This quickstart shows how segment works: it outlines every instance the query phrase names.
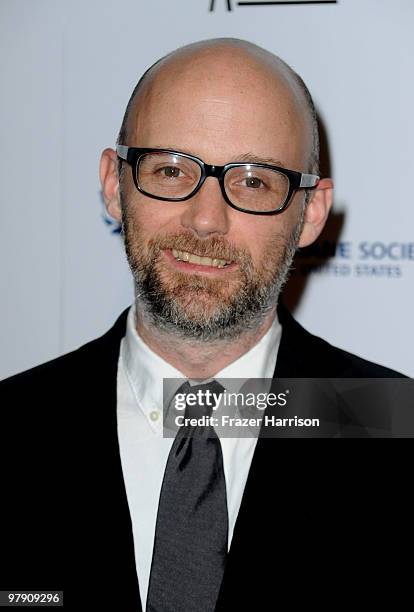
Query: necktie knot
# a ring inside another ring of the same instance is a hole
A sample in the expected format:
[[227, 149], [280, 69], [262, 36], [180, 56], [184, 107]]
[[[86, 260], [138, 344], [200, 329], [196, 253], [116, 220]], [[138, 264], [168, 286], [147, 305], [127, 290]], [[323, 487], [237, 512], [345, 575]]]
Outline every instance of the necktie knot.
[[213, 380], [207, 383], [192, 385], [187, 381], [178, 389], [175, 395], [181, 394], [185, 396], [185, 418], [198, 418], [202, 416], [210, 417], [213, 411], [217, 406], [224, 391], [224, 387], [216, 380]]

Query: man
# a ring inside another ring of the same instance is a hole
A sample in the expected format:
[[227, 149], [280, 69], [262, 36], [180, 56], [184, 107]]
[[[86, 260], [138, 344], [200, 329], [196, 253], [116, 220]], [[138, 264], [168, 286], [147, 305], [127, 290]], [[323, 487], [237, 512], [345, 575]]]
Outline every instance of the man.
[[[166, 56], [148, 70], [131, 95], [116, 148], [103, 151], [99, 173], [108, 212], [122, 224], [127, 255], [135, 283], [135, 303], [104, 336], [63, 357], [3, 382], [1, 395], [8, 414], [6, 459], [13, 467], [5, 525], [11, 532], [6, 589], [63, 589], [67, 609], [149, 610], [153, 611], [274, 610], [284, 594], [302, 602], [295, 585], [303, 587], [307, 603], [324, 601], [338, 569], [332, 538], [344, 554], [354, 552], [362, 533], [352, 518], [353, 487], [359, 488], [368, 472], [364, 465], [338, 461], [335, 479], [330, 478], [325, 454], [312, 449], [305, 460], [279, 440], [258, 438], [217, 438], [211, 429], [209, 438], [162, 437], [162, 379], [189, 378], [187, 389], [220, 383], [232, 378], [389, 378], [398, 374], [340, 350], [306, 332], [281, 305], [279, 297], [296, 249], [311, 244], [320, 234], [332, 204], [332, 179], [318, 177], [318, 136], [314, 105], [302, 80], [281, 59], [250, 43], [227, 38], [191, 44]], [[365, 534], [371, 550], [370, 561], [381, 569], [381, 554], [374, 539]], [[356, 576], [365, 571], [364, 561], [354, 557], [353, 570]], [[314, 551], [322, 552], [321, 565], [315, 564]], [[362, 521], [370, 515], [368, 509], [358, 510]], [[375, 501], [362, 489], [364, 504]], [[338, 517], [349, 511], [348, 522]]]

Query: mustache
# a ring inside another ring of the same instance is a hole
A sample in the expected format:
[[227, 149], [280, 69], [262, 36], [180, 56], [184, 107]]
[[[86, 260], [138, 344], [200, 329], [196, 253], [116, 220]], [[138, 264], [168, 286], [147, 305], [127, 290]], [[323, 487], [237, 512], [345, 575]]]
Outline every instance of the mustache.
[[181, 233], [179, 234], [174, 234], [163, 237], [156, 237], [149, 240], [149, 249], [155, 254], [164, 249], [174, 249], [180, 251], [186, 251], [197, 255], [201, 257], [207, 257], [221, 259], [234, 262], [242, 262], [250, 261], [251, 257], [247, 251], [243, 249], [237, 248], [232, 244], [222, 238], [216, 236], [201, 240], [190, 233]]

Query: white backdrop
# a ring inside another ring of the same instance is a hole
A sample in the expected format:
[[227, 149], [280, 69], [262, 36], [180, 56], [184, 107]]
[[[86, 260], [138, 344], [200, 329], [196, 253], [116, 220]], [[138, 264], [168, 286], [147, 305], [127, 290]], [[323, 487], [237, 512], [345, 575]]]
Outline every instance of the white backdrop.
[[103, 219], [98, 177], [100, 150], [114, 144], [127, 100], [141, 73], [160, 56], [181, 45], [204, 38], [230, 36], [248, 39], [278, 54], [303, 76], [313, 95], [323, 123], [336, 190], [334, 213], [318, 252], [333, 248], [335, 255], [321, 264], [314, 251], [298, 260], [293, 281], [304, 285], [300, 300], [287, 294], [290, 304], [296, 304], [295, 316], [311, 331], [348, 350], [414, 376], [413, 344], [414, 214], [412, 182], [414, 174], [413, 131], [414, 85], [412, 75], [414, 4], [411, 0], [340, 0], [336, 3], [249, 5], [232, 0], [87, 0], [0, 0], [1, 131], [1, 290], [0, 313], [1, 349], [0, 378], [60, 355], [103, 333], [132, 298], [132, 286], [120, 239]]

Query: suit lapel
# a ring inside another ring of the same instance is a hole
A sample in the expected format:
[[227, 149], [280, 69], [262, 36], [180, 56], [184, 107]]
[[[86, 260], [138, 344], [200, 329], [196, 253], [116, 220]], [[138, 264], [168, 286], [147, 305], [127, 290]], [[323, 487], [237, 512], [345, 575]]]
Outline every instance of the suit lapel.
[[[234, 594], [238, 592], [238, 584], [239, 578], [243, 573], [242, 565], [247, 562], [255, 564], [259, 560], [251, 557], [254, 547], [250, 534], [255, 533], [255, 525], [264, 518], [260, 516], [263, 493], [264, 478], [269, 469], [269, 443], [273, 441], [259, 437], [254, 453], [234, 530], [221, 590], [217, 605], [216, 612], [223, 612], [231, 607], [234, 602]], [[299, 352], [297, 351], [295, 335], [292, 331], [292, 320], [289, 314], [284, 308], [279, 306], [278, 311], [279, 320], [282, 326], [282, 333], [275, 370], [273, 377], [299, 377], [303, 369]]]
[[94, 365], [93, 370], [99, 378], [92, 385], [92, 396], [85, 403], [90, 403], [89, 412], [94, 413], [86, 425], [87, 437], [93, 436], [94, 443], [93, 448], [94, 456], [89, 459], [92, 474], [85, 485], [88, 489], [92, 513], [86, 513], [88, 523], [85, 527], [90, 541], [90, 546], [96, 550], [94, 573], [99, 576], [100, 588], [118, 594], [117, 609], [141, 611], [140, 596], [135, 562], [133, 532], [122, 469], [117, 428], [117, 374], [120, 343], [125, 333], [128, 308], [120, 316], [113, 327], [101, 338], [85, 347], [85, 359]]
[[[258, 550], [258, 539], [261, 544], [265, 543], [259, 539], [260, 525], [265, 525], [265, 529], [268, 533], [275, 521], [275, 512], [268, 513], [268, 501], [271, 494], [270, 484], [275, 478], [275, 467], [286, 462], [286, 445], [274, 439], [259, 437], [253, 457], [233, 535], [221, 591], [215, 612], [223, 612], [231, 608], [234, 603], [234, 594], [240, 591], [240, 577], [246, 574], [245, 564], [261, 564], [258, 555], [263, 556], [263, 551]], [[314, 337], [301, 327], [282, 304], [278, 306], [278, 317], [283, 329], [273, 378], [294, 378], [319, 377], [323, 377], [322, 373], [327, 364], [323, 363], [323, 355], [319, 354], [318, 346], [314, 346]], [[280, 488], [286, 491], [292, 486], [288, 477], [279, 473], [277, 477], [286, 481]], [[284, 468], [285, 474], [289, 472]]]

